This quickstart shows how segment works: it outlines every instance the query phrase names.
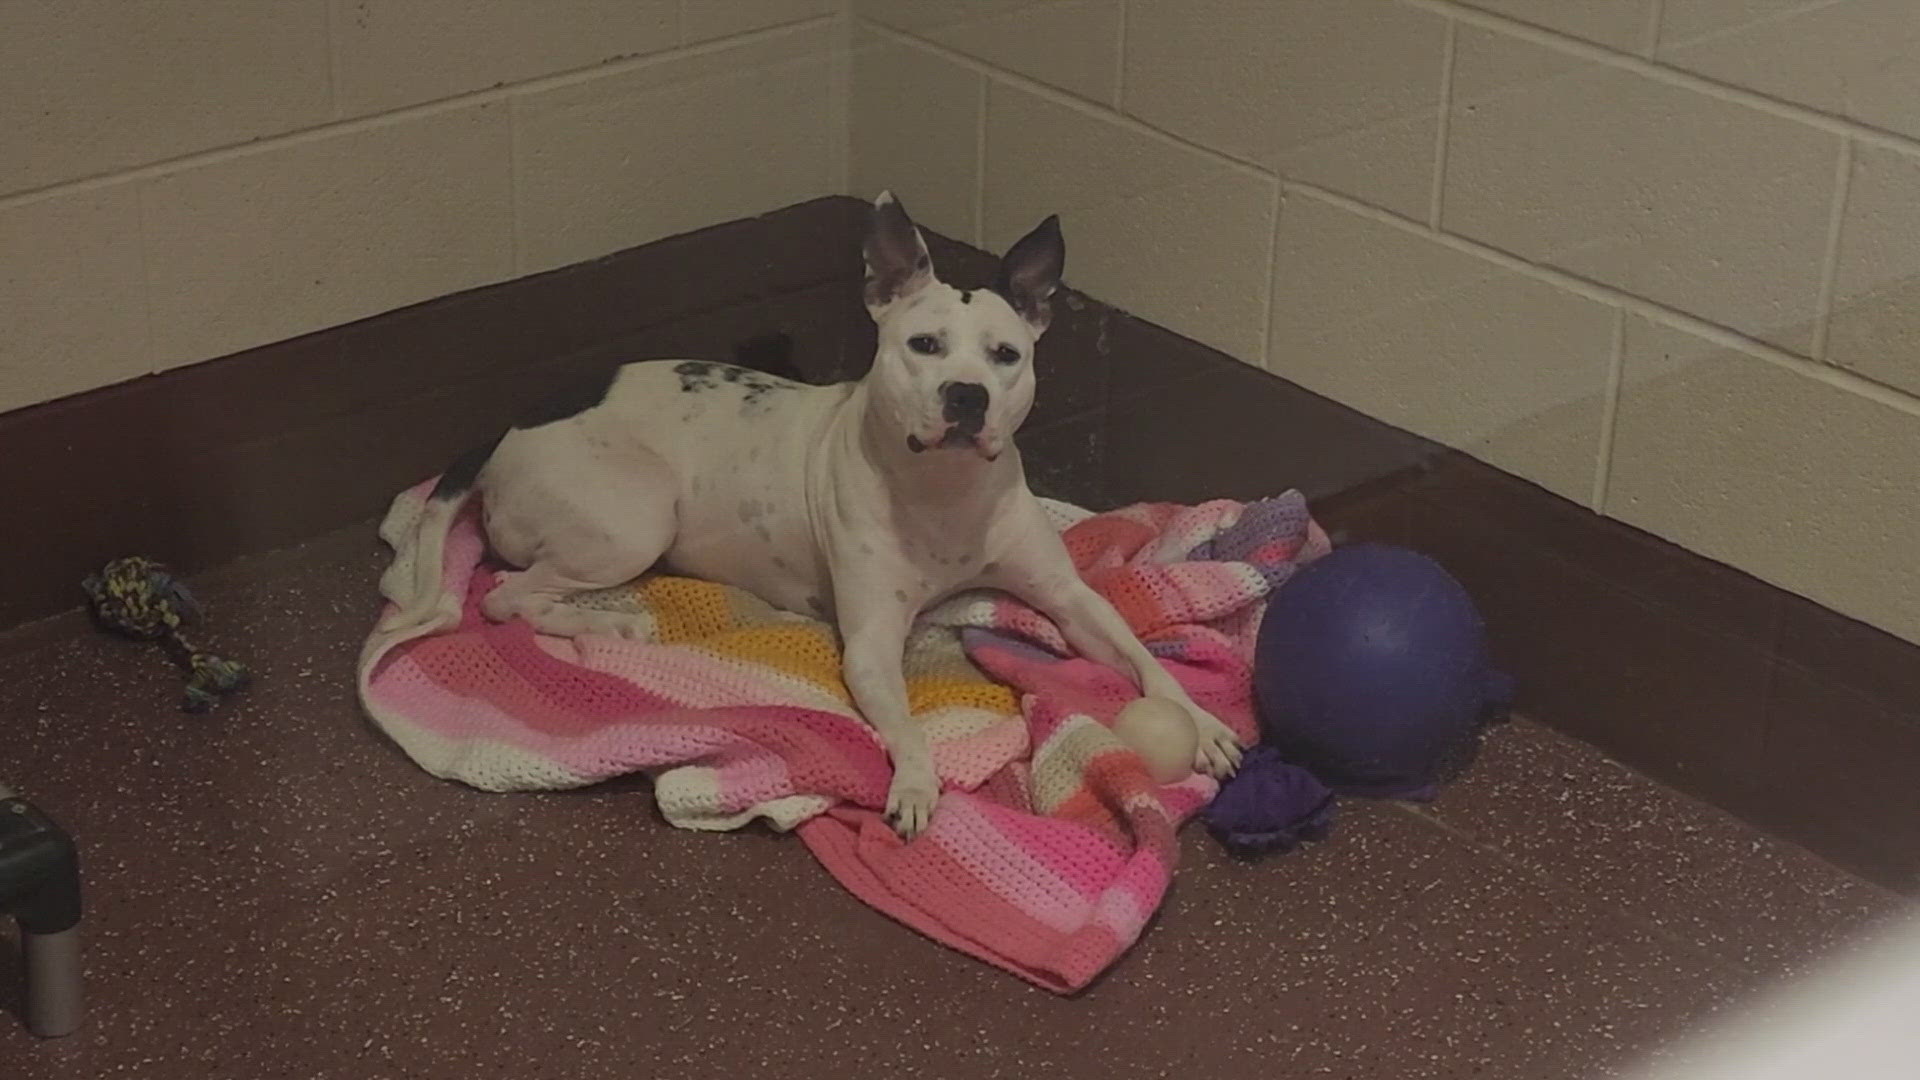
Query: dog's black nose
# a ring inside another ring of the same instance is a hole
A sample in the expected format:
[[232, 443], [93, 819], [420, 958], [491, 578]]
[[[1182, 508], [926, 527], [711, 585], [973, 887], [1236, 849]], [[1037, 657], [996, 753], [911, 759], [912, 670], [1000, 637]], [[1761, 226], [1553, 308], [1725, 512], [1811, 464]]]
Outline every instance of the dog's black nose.
[[948, 383], [942, 389], [944, 420], [976, 435], [983, 426], [989, 402], [989, 391], [983, 385], [976, 383]]

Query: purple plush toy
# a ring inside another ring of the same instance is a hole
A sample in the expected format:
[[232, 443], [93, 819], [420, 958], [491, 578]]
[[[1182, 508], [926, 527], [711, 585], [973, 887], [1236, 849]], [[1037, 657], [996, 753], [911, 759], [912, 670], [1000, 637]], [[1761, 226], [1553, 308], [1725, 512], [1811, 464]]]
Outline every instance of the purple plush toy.
[[1286, 762], [1274, 746], [1263, 742], [1247, 751], [1237, 774], [1223, 785], [1215, 799], [1202, 812], [1207, 829], [1234, 855], [1245, 858], [1290, 850], [1301, 842], [1322, 839], [1332, 827], [1335, 794], [1305, 769]]
[[1365, 544], [1342, 548], [1307, 566], [1276, 591], [1264, 616], [1256, 645], [1254, 681], [1263, 739], [1205, 814], [1208, 827], [1231, 849], [1243, 854], [1284, 849], [1326, 833], [1335, 793], [1424, 800], [1471, 762], [1486, 723], [1502, 717], [1512, 697], [1512, 682], [1487, 663], [1483, 622], [1463, 587], [1433, 560], [1402, 548]]

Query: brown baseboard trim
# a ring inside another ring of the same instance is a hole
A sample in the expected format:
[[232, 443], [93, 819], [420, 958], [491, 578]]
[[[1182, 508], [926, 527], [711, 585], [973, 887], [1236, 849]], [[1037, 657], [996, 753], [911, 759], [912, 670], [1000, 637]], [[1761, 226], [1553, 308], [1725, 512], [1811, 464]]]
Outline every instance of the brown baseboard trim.
[[[1409, 545], [1439, 557], [1479, 598], [1500, 658], [1520, 680], [1522, 711], [1601, 747], [1622, 761], [1888, 886], [1920, 885], [1920, 649], [1075, 293], [1064, 294], [1040, 356], [1040, 398], [1021, 442], [1036, 490], [1090, 505], [1255, 497], [1297, 486], [1336, 533]], [[521, 404], [559, 376], [653, 355], [725, 356], [742, 338], [777, 330], [795, 341], [794, 369], [815, 382], [857, 376], [872, 354], [872, 330], [859, 301], [861, 203], [832, 197], [56, 402], [0, 415], [0, 499], [19, 527], [0, 567], [0, 628], [72, 609], [80, 576], [114, 556], [143, 551], [190, 571], [308, 538], [377, 513], [395, 493], [502, 426]], [[984, 284], [995, 265], [984, 253], [932, 236], [942, 275], [963, 287]]]

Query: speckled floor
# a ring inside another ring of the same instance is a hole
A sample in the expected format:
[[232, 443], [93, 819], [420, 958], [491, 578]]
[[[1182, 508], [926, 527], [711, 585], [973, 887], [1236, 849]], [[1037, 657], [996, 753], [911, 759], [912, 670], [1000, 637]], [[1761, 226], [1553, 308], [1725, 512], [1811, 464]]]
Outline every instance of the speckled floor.
[[[175, 713], [176, 679], [152, 650], [94, 635], [74, 619], [0, 637], [0, 773], [64, 822], [82, 842], [89, 893], [90, 1022], [76, 1036], [43, 1044], [0, 1022], [0, 1078], [86, 1077], [947, 1077], [1575, 1077], [1608, 1075], [1645, 1050], [1897, 909], [1889, 895], [1611, 764], [1589, 749], [1522, 720], [1498, 730], [1474, 771], [1428, 810], [1349, 802], [1330, 840], [1256, 866], [1231, 863], [1198, 828], [1186, 833], [1186, 862], [1164, 911], [1133, 953], [1083, 997], [1060, 1000], [915, 936], [843, 893], [795, 840], [761, 832], [700, 836], [664, 826], [637, 782], [566, 794], [488, 795], [433, 781], [406, 762], [361, 721], [351, 692], [350, 661], [371, 618], [381, 552], [368, 525], [206, 575], [199, 587], [214, 615], [210, 639], [265, 672], [256, 690], [210, 717]], [[0, 1002], [18, 1009], [17, 961], [0, 949]]]

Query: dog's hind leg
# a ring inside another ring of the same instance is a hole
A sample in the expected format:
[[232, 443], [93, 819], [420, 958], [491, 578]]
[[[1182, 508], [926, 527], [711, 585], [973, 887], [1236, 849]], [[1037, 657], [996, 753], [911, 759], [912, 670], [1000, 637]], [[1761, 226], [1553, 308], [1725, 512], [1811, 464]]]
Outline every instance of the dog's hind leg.
[[483, 614], [498, 622], [522, 616], [540, 633], [566, 637], [597, 635], [633, 637], [644, 631], [644, 620], [627, 613], [587, 609], [567, 603], [574, 594], [622, 585], [652, 568], [670, 546], [676, 530], [674, 479], [665, 464], [648, 452], [637, 469], [633, 460], [600, 467], [592, 461], [571, 461], [565, 484], [518, 479], [511, 473], [486, 481], [484, 507], [489, 541], [503, 558], [525, 569], [507, 573], [482, 602]]

